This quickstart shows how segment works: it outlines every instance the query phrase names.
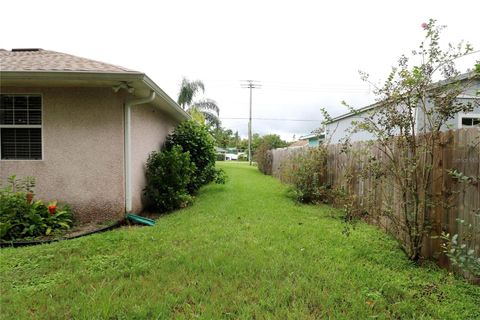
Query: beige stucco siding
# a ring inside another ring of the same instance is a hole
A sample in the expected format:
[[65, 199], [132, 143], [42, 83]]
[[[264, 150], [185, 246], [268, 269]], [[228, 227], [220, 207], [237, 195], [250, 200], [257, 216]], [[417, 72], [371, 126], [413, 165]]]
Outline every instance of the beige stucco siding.
[[131, 137], [132, 147], [132, 162], [131, 166], [132, 180], [132, 212], [140, 212], [146, 204], [143, 194], [143, 190], [145, 186], [145, 165], [149, 154], [153, 151], [159, 151], [164, 142], [166, 137], [178, 123], [154, 107], [149, 105], [140, 105], [132, 107]]
[[37, 184], [35, 190], [37, 198], [49, 201], [55, 199], [69, 203], [73, 207], [77, 219], [83, 222], [92, 221], [112, 220], [124, 216], [124, 173], [123, 99], [122, 94], [115, 93], [109, 88], [2, 88], [2, 93], [40, 93], [43, 98], [42, 114], [43, 118], [42, 130], [43, 150], [43, 159], [38, 161], [0, 161], [0, 178], [5, 179], [15, 173], [18, 177], [35, 176]]

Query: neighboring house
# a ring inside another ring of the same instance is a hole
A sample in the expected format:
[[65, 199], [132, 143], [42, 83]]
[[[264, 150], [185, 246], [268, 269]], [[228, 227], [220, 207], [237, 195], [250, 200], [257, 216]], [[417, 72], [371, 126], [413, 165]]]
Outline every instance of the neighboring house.
[[308, 146], [309, 144], [308, 140], [300, 140], [296, 141], [290, 144], [287, 148], [300, 148]]
[[246, 156], [246, 153], [244, 152], [239, 152], [237, 148], [227, 148], [226, 155], [225, 154], [226, 158], [224, 158], [228, 161], [235, 160], [239, 160], [239, 158]]
[[[344, 114], [332, 119], [326, 126], [326, 134], [330, 144], [340, 143], [342, 139], [350, 135], [351, 142], [360, 141], [371, 140], [376, 138], [370, 133], [365, 131], [360, 131], [350, 134], [348, 129], [352, 127], [352, 121], [361, 121], [382, 104], [376, 103], [360, 109], [355, 113], [350, 113]], [[480, 127], [480, 99], [478, 95], [480, 88], [480, 79], [477, 77], [473, 79], [468, 79], [473, 83], [458, 98], [459, 102], [473, 102], [476, 106], [472, 112], [467, 114], [460, 113], [456, 114], [454, 118], [449, 120], [440, 130], [445, 131], [451, 129], [456, 129], [472, 127]], [[416, 118], [417, 132], [423, 131], [424, 115], [419, 108], [415, 113]], [[458, 78], [462, 81], [466, 81], [472, 74], [463, 74]], [[435, 84], [442, 85], [442, 82]]]
[[169, 132], [181, 122], [190, 118], [169, 96], [144, 73], [104, 63], [56, 52], [38, 49], [15, 49], [11, 51], [0, 50], [0, 177], [4, 182], [10, 174], [18, 177], [33, 176], [36, 180], [36, 198], [63, 201], [71, 204], [77, 219], [83, 222], [119, 219], [127, 212], [140, 212], [146, 203], [142, 196], [145, 183], [145, 163], [150, 152], [160, 148]]
[[325, 137], [325, 135], [324, 134], [312, 133], [307, 135], [299, 137], [300, 140], [304, 140], [308, 141], [308, 146], [311, 147], [318, 147], [320, 143], [324, 141]]

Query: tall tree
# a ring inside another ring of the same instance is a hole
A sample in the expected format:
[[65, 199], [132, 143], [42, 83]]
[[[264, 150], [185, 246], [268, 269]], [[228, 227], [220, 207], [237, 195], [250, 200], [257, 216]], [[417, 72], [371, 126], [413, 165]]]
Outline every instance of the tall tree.
[[216, 144], [216, 146], [224, 148], [232, 147], [234, 146], [234, 142], [233, 131], [230, 129], [219, 127], [217, 128], [211, 132], [215, 140]]
[[[214, 100], [208, 99], [203, 99], [198, 101], [194, 101], [195, 97], [200, 93], [204, 93], [205, 89], [204, 83], [200, 80], [191, 81], [186, 78], [183, 78], [180, 89], [179, 95], [177, 101], [180, 106], [189, 113], [193, 115], [200, 113], [208, 124], [217, 127], [220, 125], [219, 114], [219, 108], [217, 104]], [[200, 118], [201, 120], [201, 117], [195, 117], [195, 119]]]

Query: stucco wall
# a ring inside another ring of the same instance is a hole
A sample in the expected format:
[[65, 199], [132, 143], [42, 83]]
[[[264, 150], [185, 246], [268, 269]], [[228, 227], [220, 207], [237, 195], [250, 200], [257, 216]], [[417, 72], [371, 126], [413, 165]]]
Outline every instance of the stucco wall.
[[5, 179], [9, 176], [15, 174], [19, 177], [32, 176], [36, 178], [37, 185], [35, 189], [36, 197], [47, 201], [55, 199], [69, 203], [73, 207], [77, 219], [83, 222], [110, 220], [122, 217], [124, 212], [123, 145], [123, 98], [121, 93], [116, 94], [109, 88], [2, 88], [2, 93], [42, 93], [43, 101], [42, 111], [43, 121], [42, 135], [43, 143], [43, 159], [38, 161], [0, 161], [0, 178]]
[[154, 107], [149, 105], [140, 105], [132, 107], [131, 122], [132, 164], [131, 170], [132, 178], [132, 212], [140, 212], [146, 204], [143, 194], [143, 190], [146, 182], [145, 177], [145, 165], [149, 154], [153, 151], [158, 151], [162, 146], [168, 133], [170, 133], [178, 123]]

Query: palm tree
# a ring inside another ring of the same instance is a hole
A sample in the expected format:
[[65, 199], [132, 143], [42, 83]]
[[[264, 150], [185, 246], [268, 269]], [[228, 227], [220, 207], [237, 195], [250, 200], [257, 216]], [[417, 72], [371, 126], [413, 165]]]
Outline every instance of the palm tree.
[[199, 80], [191, 81], [185, 78], [183, 78], [177, 102], [180, 106], [190, 114], [194, 115], [201, 114], [207, 123], [216, 127], [220, 126], [219, 113], [219, 108], [217, 104], [214, 100], [208, 99], [199, 100], [194, 102], [195, 97], [201, 90], [202, 94], [205, 90], [205, 87], [202, 81]]

